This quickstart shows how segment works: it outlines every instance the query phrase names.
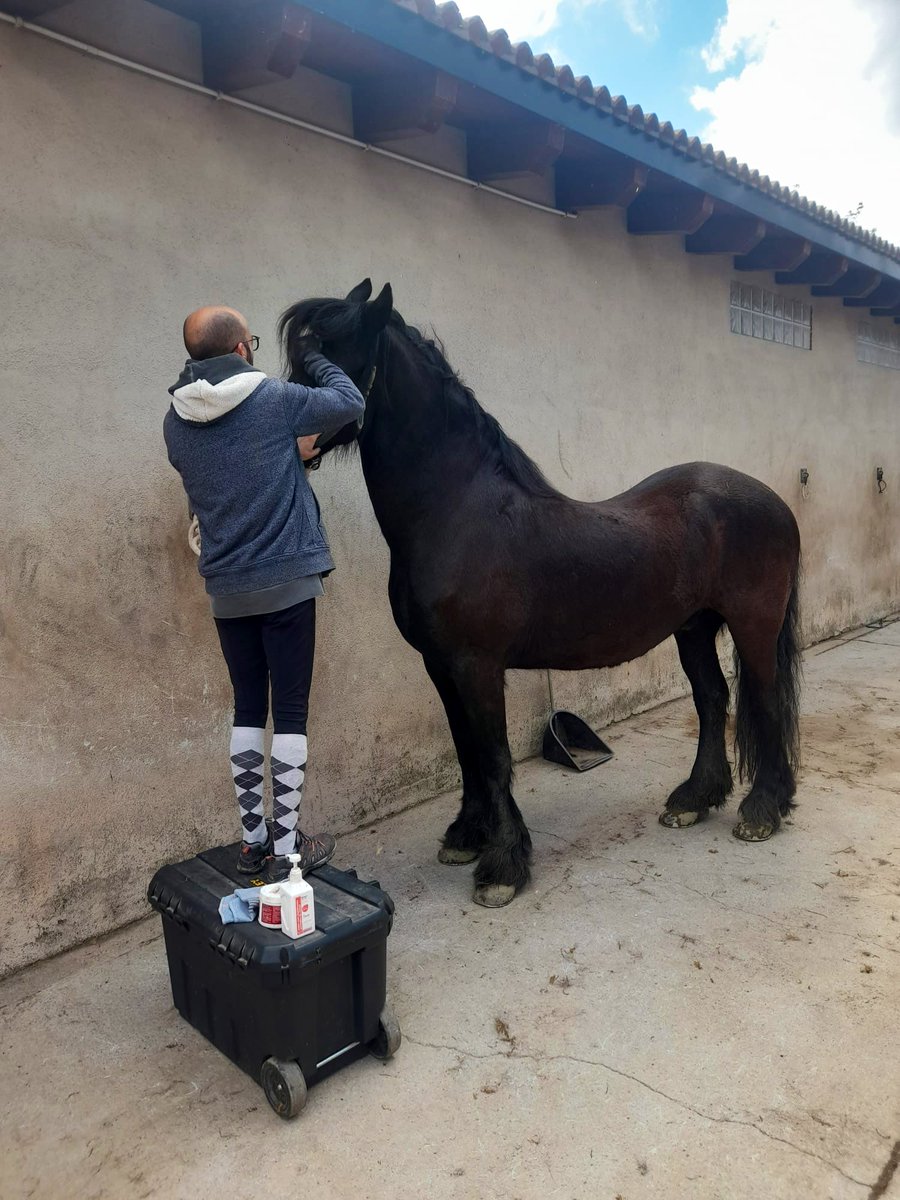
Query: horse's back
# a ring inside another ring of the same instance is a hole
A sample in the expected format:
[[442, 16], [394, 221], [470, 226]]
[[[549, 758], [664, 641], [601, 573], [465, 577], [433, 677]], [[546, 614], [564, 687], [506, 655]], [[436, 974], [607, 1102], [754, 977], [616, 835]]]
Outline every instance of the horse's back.
[[771, 504], [775, 508], [790, 512], [789, 507], [769, 486], [752, 476], [725, 465], [701, 461], [697, 461], [664, 468], [647, 477], [624, 492], [612, 498], [610, 502], [660, 494], [680, 495], [695, 494], [718, 497], [727, 501]]
[[662, 469], [620, 494], [600, 503], [600, 507], [635, 514], [657, 515], [665, 509], [680, 521], [694, 525], [708, 523], [722, 533], [752, 541], [755, 533], [794, 543], [799, 553], [799, 532], [794, 515], [787, 503], [769, 486], [753, 476], [724, 465], [706, 462], [691, 462]]

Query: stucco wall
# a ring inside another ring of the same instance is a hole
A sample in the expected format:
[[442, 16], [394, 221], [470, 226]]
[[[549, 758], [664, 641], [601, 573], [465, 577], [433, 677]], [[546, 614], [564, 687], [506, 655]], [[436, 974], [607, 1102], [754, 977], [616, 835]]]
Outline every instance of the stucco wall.
[[[890, 611], [900, 598], [900, 558], [895, 539], [900, 483], [897, 429], [900, 373], [856, 363], [853, 314], [831, 299], [816, 303], [811, 354], [732, 335], [728, 323], [729, 258], [688, 257], [677, 238], [628, 238], [617, 211], [561, 220], [178, 90], [0, 25], [3, 168], [0, 180], [2, 377], [0, 466], [3, 584], [0, 600], [0, 822], [4, 831], [2, 969], [10, 969], [127, 921], [144, 911], [143, 889], [155, 866], [237, 832], [226, 753], [230, 694], [200, 580], [185, 542], [185, 503], [160, 439], [167, 387], [181, 365], [180, 320], [199, 303], [220, 300], [240, 306], [262, 337], [262, 369], [278, 370], [273, 328], [279, 310], [301, 295], [342, 292], [366, 275], [393, 282], [397, 306], [409, 321], [433, 323], [475, 392], [561, 488], [582, 499], [612, 494], [661, 466], [700, 457], [725, 462], [763, 478], [794, 505], [805, 541], [805, 630], [814, 639]], [[315, 477], [338, 565], [321, 608], [305, 821], [343, 831], [452, 785], [456, 768], [442, 713], [418, 658], [395, 631], [386, 600], [387, 559], [356, 464], [329, 464]], [[624, 669], [555, 678], [556, 700], [602, 722], [684, 689], [671, 644]], [[510, 728], [517, 757], [535, 752], [548, 698], [540, 675], [516, 675], [509, 686]], [[349, 110], [333, 84], [297, 83], [299, 107], [315, 88], [324, 123], [339, 127]], [[155, 9], [151, 52], [162, 62], [182, 23]], [[799, 467], [812, 472], [808, 500], [799, 498]], [[887, 469], [888, 492], [875, 494], [874, 466]]]

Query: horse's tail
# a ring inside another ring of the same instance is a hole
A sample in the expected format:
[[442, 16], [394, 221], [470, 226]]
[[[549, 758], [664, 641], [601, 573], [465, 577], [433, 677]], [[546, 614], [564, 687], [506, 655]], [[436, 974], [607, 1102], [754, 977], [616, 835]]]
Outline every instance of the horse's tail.
[[775, 700], [778, 747], [767, 745], [765, 739], [771, 736], [771, 726], [760, 720], [760, 694], [752, 685], [737, 653], [735, 657], [737, 692], [735, 744], [740, 779], [754, 779], [764, 759], [778, 748], [783, 752], [785, 764], [793, 775], [799, 767], [799, 705], [802, 670], [800, 633], [799, 566], [789, 596], [782, 625], [776, 644]]

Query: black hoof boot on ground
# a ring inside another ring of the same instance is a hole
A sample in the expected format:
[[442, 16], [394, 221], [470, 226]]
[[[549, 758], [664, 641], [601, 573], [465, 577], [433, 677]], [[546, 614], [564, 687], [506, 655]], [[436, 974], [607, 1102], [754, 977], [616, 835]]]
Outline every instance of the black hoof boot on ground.
[[667, 809], [659, 816], [659, 823], [668, 828], [686, 828], [702, 822], [707, 818], [709, 810], [705, 809], [697, 811], [679, 811]]
[[721, 770], [696, 778], [692, 777], [680, 784], [668, 798], [664, 812], [659, 817], [659, 823], [668, 828], [687, 828], [705, 820], [711, 808], [717, 808], [725, 802], [733, 787], [730, 769], [725, 763]]
[[474, 861], [479, 857], [480, 851], [475, 849], [465, 849], [455, 848], [443, 845], [438, 853], [438, 861], [444, 864], [457, 865], [469, 864]]
[[474, 902], [482, 906], [492, 908], [502, 907], [510, 903], [518, 892], [529, 882], [530, 874], [531, 838], [526, 832], [521, 841], [512, 846], [487, 847], [482, 854], [475, 872]]
[[463, 865], [471, 863], [479, 858], [486, 839], [485, 830], [467, 822], [461, 817], [457, 817], [447, 829], [442, 840], [442, 846], [438, 853], [438, 862], [451, 865]]

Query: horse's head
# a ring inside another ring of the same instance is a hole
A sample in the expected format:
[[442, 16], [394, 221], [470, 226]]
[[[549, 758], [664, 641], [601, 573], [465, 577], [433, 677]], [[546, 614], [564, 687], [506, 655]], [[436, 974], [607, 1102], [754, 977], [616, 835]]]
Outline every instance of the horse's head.
[[[372, 282], [367, 278], [352, 290], [345, 299], [316, 298], [298, 302], [283, 313], [278, 327], [291, 382], [313, 383], [302, 367], [304, 346], [303, 339], [311, 335], [320, 341], [323, 354], [349, 376], [364, 395], [371, 389], [376, 363], [379, 336], [387, 325], [393, 311], [393, 299], [391, 285], [387, 283], [375, 300], [371, 300]], [[352, 422], [325, 440], [321, 446], [322, 454], [337, 446], [350, 444], [358, 435], [363, 423]]]

